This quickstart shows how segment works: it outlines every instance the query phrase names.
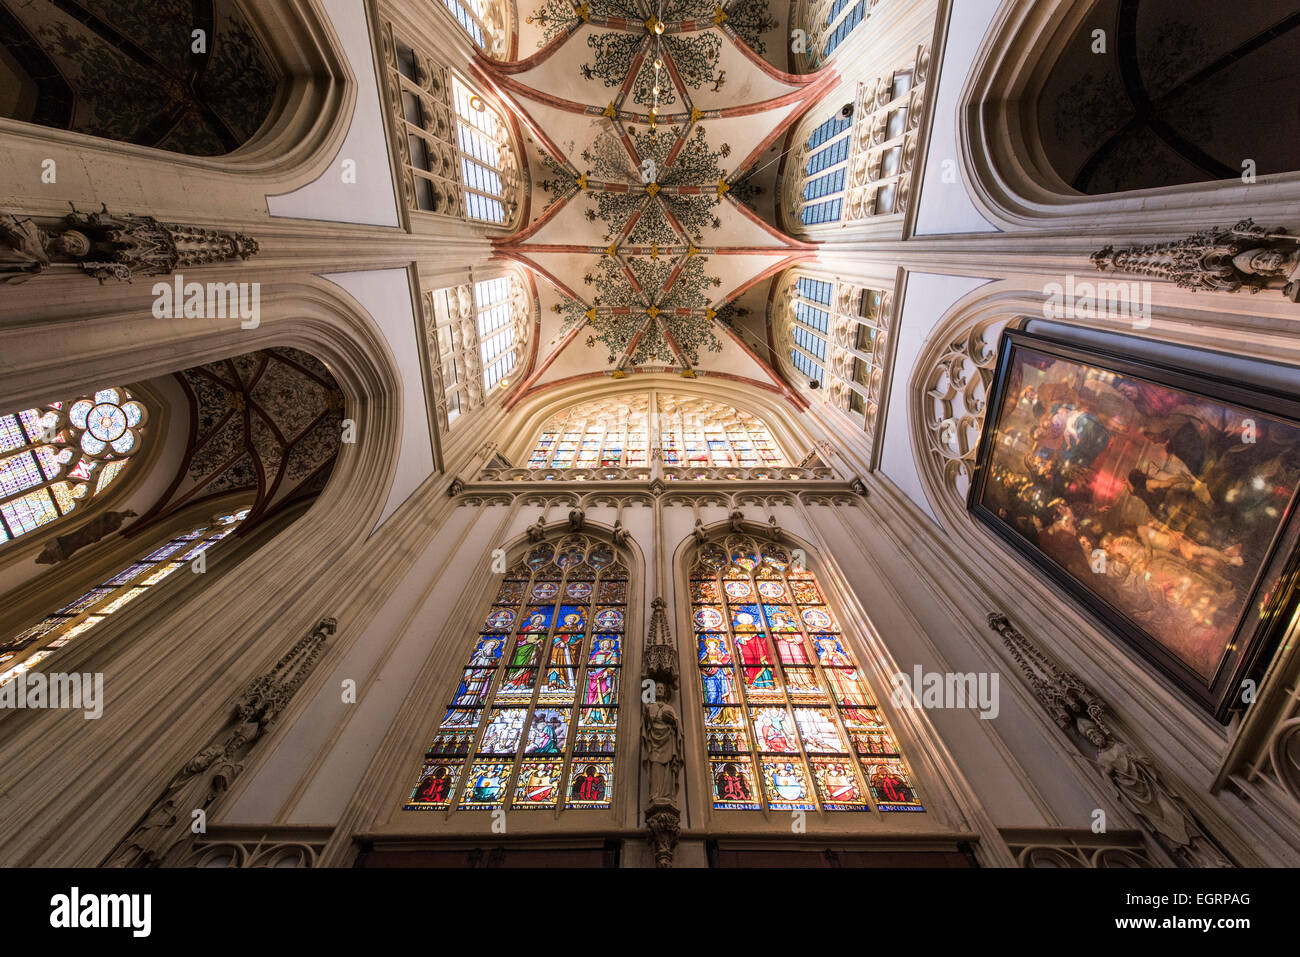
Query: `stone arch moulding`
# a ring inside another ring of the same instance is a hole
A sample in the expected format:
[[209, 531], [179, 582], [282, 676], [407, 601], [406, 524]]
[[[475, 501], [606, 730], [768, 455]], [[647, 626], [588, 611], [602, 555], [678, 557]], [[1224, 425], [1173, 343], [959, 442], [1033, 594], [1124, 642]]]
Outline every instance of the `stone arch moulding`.
[[1089, 196], [1074, 191], [1053, 171], [1038, 140], [1032, 117], [1036, 104], [1032, 99], [1072, 34], [1089, 15], [1096, 0], [1055, 3], [1011, 0], [1004, 3], [981, 44], [961, 95], [956, 118], [963, 171], [972, 200], [987, 219], [1001, 229], [1049, 228], [1072, 234], [1114, 234], [1116, 228], [1142, 235], [1184, 234], [1212, 225], [1230, 225], [1250, 215], [1261, 221], [1293, 222], [1300, 197], [1300, 171], [1271, 174], [1252, 184], [1220, 180], [1168, 187]]
[[[6, 374], [0, 391], [0, 407], [18, 408], [39, 397], [93, 387], [97, 382], [145, 380], [272, 346], [292, 346], [324, 362], [345, 396], [344, 418], [356, 421], [363, 430], [361, 441], [342, 445], [332, 476], [316, 502], [324, 505], [299, 523], [327, 541], [369, 531], [384, 505], [399, 453], [402, 415], [402, 381], [395, 357], [375, 321], [350, 295], [326, 280], [314, 279], [305, 282], [268, 285], [262, 302], [260, 323], [256, 329], [221, 327], [217, 320], [157, 320], [140, 318], [136, 301], [111, 303], [76, 322], [80, 337], [75, 354], [32, 354], [29, 363]], [[131, 322], [132, 336], [122, 336], [123, 323]]]
[[[286, 193], [317, 180], [334, 157], [349, 131], [358, 91], [340, 41], [323, 6], [310, 0], [287, 0], [275, 3], [247, 2], [240, 6], [249, 26], [279, 69], [281, 81], [268, 118], [247, 143], [222, 156], [191, 156], [0, 117], [0, 140], [14, 160], [0, 177], [0, 192], [24, 197], [23, 212], [38, 215], [63, 215], [69, 200], [91, 209], [102, 200], [117, 208], [148, 212], [163, 219], [193, 212], [201, 202], [206, 215], [213, 216], [212, 188], [233, 195], [224, 202], [231, 216], [241, 216], [247, 208], [265, 209], [265, 196]], [[105, 160], [129, 164], [150, 187], [148, 195], [106, 195], [78, 169], [80, 157], [88, 167]], [[46, 157], [56, 160], [60, 189], [36, 193], [30, 188]]]
[[[730, 536], [741, 536], [804, 551], [806, 566], [824, 590], [827, 603], [841, 616], [840, 624], [853, 655], [886, 716], [925, 804], [925, 814], [890, 814], [890, 820], [873, 822], [887, 826], [871, 833], [896, 835], [923, 832], [929, 840], [950, 832], [955, 840], [967, 840], [984, 815], [977, 797], [923, 709], [898, 707], [890, 700], [891, 676], [902, 670], [857, 597], [834, 556], [809, 537], [782, 528], [777, 536], [767, 524], [744, 518], [737, 527], [729, 519], [697, 527], [705, 535], [702, 543], [693, 531], [670, 547], [670, 578], [675, 609], [671, 616], [682, 670], [681, 710], [688, 763], [684, 771], [689, 812], [692, 822], [707, 821], [710, 832], [761, 834], [763, 827], [728, 821], [729, 812], [713, 810], [708, 783], [708, 758], [702, 744], [699, 690], [694, 681], [696, 655], [689, 581], [696, 550], [704, 543], [724, 544]], [[998, 859], [996, 832], [986, 835], [990, 847], [975, 852], [991, 864]], [[818, 834], [817, 812], [809, 813], [809, 834]], [[829, 833], [844, 833], [833, 821]]]
[[765, 422], [791, 462], [795, 464], [830, 436], [811, 432], [806, 422], [788, 402], [775, 393], [767, 394], [758, 389], [746, 390], [743, 384], [706, 376], [691, 380], [664, 374], [637, 374], [621, 380], [610, 379], [594, 383], [589, 379], [561, 383], [524, 397], [513, 411], [517, 424], [512, 436], [502, 447], [501, 451], [511, 463], [525, 462], [544, 424], [551, 416], [572, 406], [607, 398], [645, 393], [649, 390], [724, 403], [753, 415]]

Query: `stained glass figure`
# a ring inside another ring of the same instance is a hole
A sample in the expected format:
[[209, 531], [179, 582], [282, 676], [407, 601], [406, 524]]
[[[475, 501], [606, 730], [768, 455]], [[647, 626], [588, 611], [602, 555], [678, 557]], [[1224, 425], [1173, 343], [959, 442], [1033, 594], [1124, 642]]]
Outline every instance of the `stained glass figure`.
[[501, 808], [610, 808], [612, 799], [618, 723], [622, 633], [626, 623], [627, 570], [611, 547], [579, 535], [536, 546], [507, 572], [458, 681], [450, 691], [449, 705], [428, 749], [419, 778], [404, 807], [410, 810], [463, 810]]
[[717, 810], [804, 809], [830, 812], [925, 811], [905, 762], [812, 571], [792, 563], [786, 548], [736, 535], [723, 542], [701, 545], [689, 574], [706, 752], [709, 758], [713, 807]]

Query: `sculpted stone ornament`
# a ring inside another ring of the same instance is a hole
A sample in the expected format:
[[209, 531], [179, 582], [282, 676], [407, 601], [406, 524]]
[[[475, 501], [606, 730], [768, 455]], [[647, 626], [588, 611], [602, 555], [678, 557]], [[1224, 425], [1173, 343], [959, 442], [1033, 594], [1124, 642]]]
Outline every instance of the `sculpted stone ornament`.
[[676, 650], [668, 624], [665, 599], [658, 596], [652, 602], [652, 612], [646, 638], [643, 670], [646, 677], [667, 687], [669, 695], [677, 687], [679, 675]]
[[546, 538], [545, 524], [543, 516], [539, 515], [537, 521], [526, 529], [527, 536], [530, 543], [537, 543], [542, 541]]
[[70, 558], [75, 552], [84, 547], [97, 542], [119, 529], [128, 518], [136, 517], [137, 513], [131, 510], [103, 512], [86, 524], [72, 532], [57, 537], [48, 543], [35, 559], [36, 564], [52, 565]]
[[448, 487], [447, 493], [449, 497], [453, 498], [462, 493], [465, 488], [465, 483], [460, 477], [454, 477]]
[[229, 721], [210, 743], [185, 764], [133, 830], [105, 860], [104, 867], [148, 867], [173, 866], [186, 856], [193, 837], [192, 826], [196, 810], [206, 812], [227, 790], [242, 771], [247, 755], [282, 713], [315, 666], [328, 636], [335, 633], [337, 624], [334, 618], [322, 619], [310, 633], [297, 641], [269, 672], [252, 681], [241, 696]]
[[625, 545], [631, 537], [629, 532], [622, 524], [620, 519], [616, 519], [612, 531], [612, 540], [615, 545]]
[[1236, 867], [1208, 833], [1180, 794], [1166, 784], [1151, 758], [1125, 740], [1105, 721], [1106, 703], [1073, 674], [1062, 670], [1000, 613], [988, 614], [988, 625], [1000, 635], [1045, 710], [1110, 785], [1119, 801], [1131, 811], [1154, 841], [1181, 867]]
[[654, 699], [643, 707], [641, 737], [641, 760], [647, 771], [649, 804], [646, 813], [648, 839], [654, 851], [656, 867], [671, 867], [680, 832], [680, 813], [676, 799], [680, 784], [680, 772], [683, 765], [684, 742], [678, 715], [666, 699], [669, 692], [668, 685], [656, 682]]
[[102, 282], [110, 278], [129, 283], [135, 278], [171, 274], [183, 269], [236, 259], [245, 260], [260, 251], [258, 243], [246, 235], [205, 229], [197, 226], [159, 222], [154, 217], [129, 214], [110, 214], [105, 205], [100, 212], [86, 214], [75, 209], [56, 226], [38, 227], [31, 219], [18, 219], [9, 214], [0, 214], [0, 282], [15, 283], [60, 266], [75, 267]]
[[585, 512], [580, 508], [575, 508], [570, 511], [568, 518], [568, 527], [570, 532], [580, 532], [585, 524]]
[[1253, 219], [1245, 219], [1230, 227], [1206, 229], [1174, 242], [1116, 249], [1108, 245], [1091, 256], [1098, 270], [1140, 274], [1171, 281], [1182, 288], [1234, 292], [1244, 288], [1253, 294], [1267, 288], [1279, 288], [1291, 302], [1300, 302], [1300, 236], [1294, 236], [1279, 228], [1271, 231], [1254, 223]]

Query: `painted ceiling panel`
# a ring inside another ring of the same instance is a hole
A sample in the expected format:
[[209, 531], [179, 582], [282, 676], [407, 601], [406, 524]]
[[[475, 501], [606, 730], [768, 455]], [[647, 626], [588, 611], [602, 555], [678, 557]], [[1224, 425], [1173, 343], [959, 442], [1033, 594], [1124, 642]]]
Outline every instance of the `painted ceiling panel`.
[[542, 325], [539, 356], [523, 392], [577, 375], [675, 371], [685, 375], [737, 372], [778, 383], [779, 377], [734, 340], [725, 324], [735, 316], [727, 301], [754, 288], [779, 270], [813, 255], [814, 247], [787, 236], [753, 210], [772, 208], [753, 199], [769, 187], [778, 145], [788, 128], [836, 79], [828, 71], [794, 78], [762, 58], [783, 35], [766, 1], [740, 0], [721, 5], [701, 0], [544, 0], [521, 23], [521, 61], [503, 64], [480, 58], [475, 67], [481, 79], [506, 100], [532, 141], [528, 152], [535, 191], [532, 223], [495, 244], [499, 256], [531, 268], [552, 294], [541, 297], [550, 314]]

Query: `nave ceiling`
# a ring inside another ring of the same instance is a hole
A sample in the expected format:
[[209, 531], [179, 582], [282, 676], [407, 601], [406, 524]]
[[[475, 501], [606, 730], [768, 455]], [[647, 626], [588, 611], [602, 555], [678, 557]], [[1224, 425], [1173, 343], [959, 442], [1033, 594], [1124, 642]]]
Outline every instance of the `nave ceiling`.
[[759, 0], [743, 0], [722, 6], [702, 0], [599, 0], [583, 4], [551, 0], [520, 12], [519, 60], [501, 65], [480, 57], [475, 67], [481, 80], [513, 111], [526, 142], [532, 192], [528, 220], [513, 234], [495, 242], [498, 256], [531, 269], [539, 278], [542, 324], [530, 387], [574, 378], [653, 372], [720, 374], [781, 387], [759, 343], [743, 344], [732, 326], [744, 316], [763, 315], [771, 278], [812, 254], [813, 247], [789, 237], [773, 225], [774, 186], [788, 128], [834, 81], [827, 71], [807, 77], [787, 74], [763, 57], [783, 60], [784, 13]]

